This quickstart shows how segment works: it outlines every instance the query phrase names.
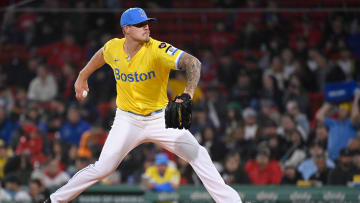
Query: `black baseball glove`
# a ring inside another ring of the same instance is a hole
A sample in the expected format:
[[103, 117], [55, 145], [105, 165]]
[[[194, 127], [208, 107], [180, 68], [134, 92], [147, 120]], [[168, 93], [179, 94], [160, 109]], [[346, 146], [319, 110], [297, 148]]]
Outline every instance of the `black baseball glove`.
[[[169, 102], [166, 108], [165, 113], [165, 120], [166, 128], [175, 128], [184, 129], [182, 128], [188, 129], [190, 128], [192, 119], [192, 102], [191, 98], [189, 94], [183, 93], [182, 95], [178, 96], [172, 101]], [[180, 99], [184, 102], [174, 102], [178, 99]]]

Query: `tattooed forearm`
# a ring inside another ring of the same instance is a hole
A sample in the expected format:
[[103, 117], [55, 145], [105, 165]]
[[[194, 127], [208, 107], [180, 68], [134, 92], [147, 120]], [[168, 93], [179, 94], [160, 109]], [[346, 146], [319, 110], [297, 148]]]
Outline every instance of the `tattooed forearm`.
[[184, 53], [181, 57], [179, 61], [178, 68], [180, 70], [185, 70], [186, 72], [186, 82], [185, 93], [189, 93], [192, 98], [200, 78], [201, 62], [195, 57], [187, 53]]

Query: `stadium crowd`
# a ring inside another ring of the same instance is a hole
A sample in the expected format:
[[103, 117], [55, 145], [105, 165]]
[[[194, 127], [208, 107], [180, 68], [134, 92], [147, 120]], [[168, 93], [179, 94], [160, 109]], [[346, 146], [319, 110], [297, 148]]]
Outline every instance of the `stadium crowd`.
[[[188, 26], [170, 13], [152, 13], [160, 21], [151, 26], [154, 38], [168, 42], [197, 56], [202, 63], [202, 78], [194, 97], [193, 122], [190, 130], [202, 145], [207, 149], [226, 182], [230, 184], [273, 184], [310, 185], [342, 185], [353, 186], [360, 182], [360, 134], [359, 93], [354, 93], [354, 100], [338, 104], [324, 101], [323, 95], [325, 84], [331, 82], [359, 80], [360, 34], [360, 16], [355, 13], [315, 13], [259, 12], [242, 13], [241, 12], [192, 13], [195, 19], [199, 16], [211, 19], [200, 25], [211, 25], [210, 30], [185, 31]], [[76, 102], [73, 85], [79, 71], [99, 48], [112, 37], [121, 37], [118, 13], [55, 12], [13, 12], [9, 10], [1, 19], [3, 23], [0, 35], [0, 144], [0, 200], [32, 200], [41, 203], [51, 190], [64, 183], [79, 170], [96, 160], [105, 141], [115, 113], [115, 83], [112, 70], [108, 66], [99, 70], [89, 79], [90, 95], [82, 102]], [[155, 165], [169, 164], [177, 178], [170, 180], [178, 184], [202, 184], [188, 164], [153, 144], [142, 144], [127, 155], [117, 170], [98, 184], [143, 184], [152, 172], [146, 170]], [[135, 6], [127, 1], [71, 1], [49, 0], [30, 4], [42, 8], [111, 8], [121, 6]], [[236, 1], [199, 1], [222, 7], [239, 6], [243, 8], [256, 8], [263, 7], [275, 9], [282, 5], [276, 1], [247, 0], [236, 6]], [[185, 76], [183, 72], [175, 72], [170, 75], [169, 92], [170, 99], [182, 92], [185, 85]], [[153, 9], [177, 5], [175, 1], [148, 1], [137, 6]], [[169, 23], [173, 17], [175, 24]], [[161, 151], [161, 156], [154, 161]]]

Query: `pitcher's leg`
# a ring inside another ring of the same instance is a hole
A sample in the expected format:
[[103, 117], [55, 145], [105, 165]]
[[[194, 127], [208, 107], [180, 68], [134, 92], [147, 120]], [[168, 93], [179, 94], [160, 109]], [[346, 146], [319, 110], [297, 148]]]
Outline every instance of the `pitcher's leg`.
[[157, 121], [157, 123], [146, 128], [146, 137], [152, 141], [158, 144], [164, 148], [172, 152], [186, 161], [190, 163], [194, 170], [197, 174], [210, 194], [217, 203], [242, 203], [239, 194], [233, 189], [230, 186], [226, 185], [221, 176], [215, 167], [206, 149], [200, 145], [190, 132], [186, 130], [169, 129], [165, 129], [163, 118], [162, 121]]
[[50, 196], [52, 202], [68, 202], [76, 197], [87, 188], [94, 184], [103, 178], [111, 174], [118, 166], [125, 155], [140, 143], [142, 139], [141, 135], [138, 135], [142, 132], [140, 128], [132, 124], [125, 119], [115, 119], [114, 123], [110, 131], [101, 153], [98, 161], [79, 171], [63, 186]]

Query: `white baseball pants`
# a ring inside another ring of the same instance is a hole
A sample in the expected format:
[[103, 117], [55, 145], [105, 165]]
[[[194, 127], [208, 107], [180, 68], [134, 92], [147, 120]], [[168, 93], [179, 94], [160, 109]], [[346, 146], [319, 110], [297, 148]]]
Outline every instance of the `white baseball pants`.
[[214, 200], [218, 203], [241, 203], [240, 197], [236, 191], [229, 186], [225, 184], [222, 178], [215, 167], [206, 149], [200, 145], [190, 132], [186, 130], [170, 129], [165, 129], [164, 111], [147, 117], [137, 115], [117, 109], [116, 115], [113, 124], [98, 160], [94, 163], [76, 173], [67, 183], [50, 196], [52, 202], [61, 203], [65, 203], [71, 201], [87, 188], [109, 175], [116, 169], [124, 157], [135, 147], [145, 142], [153, 142], [170, 151], [188, 162], [193, 168]]

